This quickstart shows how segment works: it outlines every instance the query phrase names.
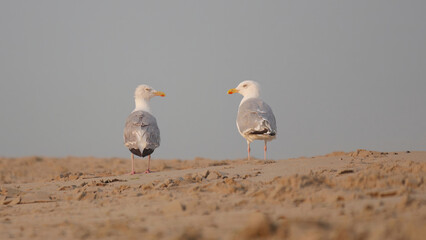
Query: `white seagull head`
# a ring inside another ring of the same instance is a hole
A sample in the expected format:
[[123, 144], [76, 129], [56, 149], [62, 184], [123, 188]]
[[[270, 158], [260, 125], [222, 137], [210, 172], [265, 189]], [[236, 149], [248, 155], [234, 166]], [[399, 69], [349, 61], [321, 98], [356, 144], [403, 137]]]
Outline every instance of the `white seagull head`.
[[231, 88], [233, 89], [228, 90], [228, 94], [239, 93], [245, 97], [243, 98], [248, 98], [259, 97], [260, 92], [260, 88], [258, 83], [254, 81], [250, 80], [246, 80], [242, 82], [235, 88]]
[[136, 98], [134, 99], [148, 100], [152, 98], [152, 97], [159, 96], [164, 97], [165, 95], [165, 93], [160, 91], [157, 91], [151, 87], [147, 85], [140, 85], [136, 88], [134, 96]]

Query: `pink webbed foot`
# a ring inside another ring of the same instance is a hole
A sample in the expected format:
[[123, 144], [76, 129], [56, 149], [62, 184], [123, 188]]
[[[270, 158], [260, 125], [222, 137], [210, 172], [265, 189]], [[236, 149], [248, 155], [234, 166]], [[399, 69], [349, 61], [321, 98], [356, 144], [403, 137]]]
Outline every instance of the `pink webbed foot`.
[[148, 169], [143, 173], [147, 173], [146, 174], [153, 172], [149, 169]]
[[135, 171], [131, 171], [130, 174], [130, 175], [134, 175], [136, 172]]

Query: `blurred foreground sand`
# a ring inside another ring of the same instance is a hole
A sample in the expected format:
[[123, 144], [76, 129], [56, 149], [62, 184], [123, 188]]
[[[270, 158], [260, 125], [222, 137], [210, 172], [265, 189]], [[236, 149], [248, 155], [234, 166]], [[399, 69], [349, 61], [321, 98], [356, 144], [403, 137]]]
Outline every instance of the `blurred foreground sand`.
[[[37, 157], [0, 159], [0, 239], [137, 239], [386, 239], [424, 239], [426, 232], [426, 152], [391, 152], [387, 153], [360, 150], [350, 153], [336, 152], [324, 156], [273, 161], [253, 160], [237, 160], [215, 161], [207, 159], [182, 160], [152, 160], [152, 168], [156, 173], [128, 175], [130, 164], [129, 159], [67, 158], [60, 159]], [[142, 172], [145, 168], [146, 160], [137, 159], [136, 170]]]

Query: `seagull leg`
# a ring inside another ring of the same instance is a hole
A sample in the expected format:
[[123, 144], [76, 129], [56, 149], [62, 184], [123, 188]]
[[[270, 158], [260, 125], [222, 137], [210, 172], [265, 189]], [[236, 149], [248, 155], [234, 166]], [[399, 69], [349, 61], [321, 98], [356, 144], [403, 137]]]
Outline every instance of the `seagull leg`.
[[265, 141], [264, 150], [264, 159], [266, 162], [266, 158], [267, 146], [267, 142], [265, 139], [264, 143]]
[[132, 172], [131, 170], [130, 175], [134, 175], [135, 174], [134, 167], [134, 155], [132, 152], [131, 156], [132, 164]]
[[151, 173], [150, 166], [151, 155], [148, 155], [148, 167], [146, 171], [144, 172], [147, 173]]
[[251, 151], [250, 146], [250, 142], [247, 141], [248, 149], [247, 147], [248, 155], [248, 160], [250, 160], [250, 149]]

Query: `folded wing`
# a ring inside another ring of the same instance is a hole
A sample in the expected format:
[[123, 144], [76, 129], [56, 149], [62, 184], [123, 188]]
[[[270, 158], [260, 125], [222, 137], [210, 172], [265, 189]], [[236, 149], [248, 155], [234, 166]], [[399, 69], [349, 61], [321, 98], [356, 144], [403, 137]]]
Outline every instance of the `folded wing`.
[[240, 132], [243, 136], [256, 135], [259, 137], [265, 136], [266, 138], [275, 136], [277, 131], [276, 122], [275, 117], [272, 110], [269, 105], [265, 103], [262, 99], [257, 98], [253, 98], [245, 101], [241, 104], [238, 111], [237, 120], [237, 126]]
[[155, 117], [149, 113], [144, 111], [136, 111], [131, 113], [128, 117], [126, 121], [124, 132], [124, 142], [126, 147], [128, 147], [131, 152], [138, 156], [143, 157], [152, 154], [155, 148], [159, 147], [160, 143], [160, 133]]

